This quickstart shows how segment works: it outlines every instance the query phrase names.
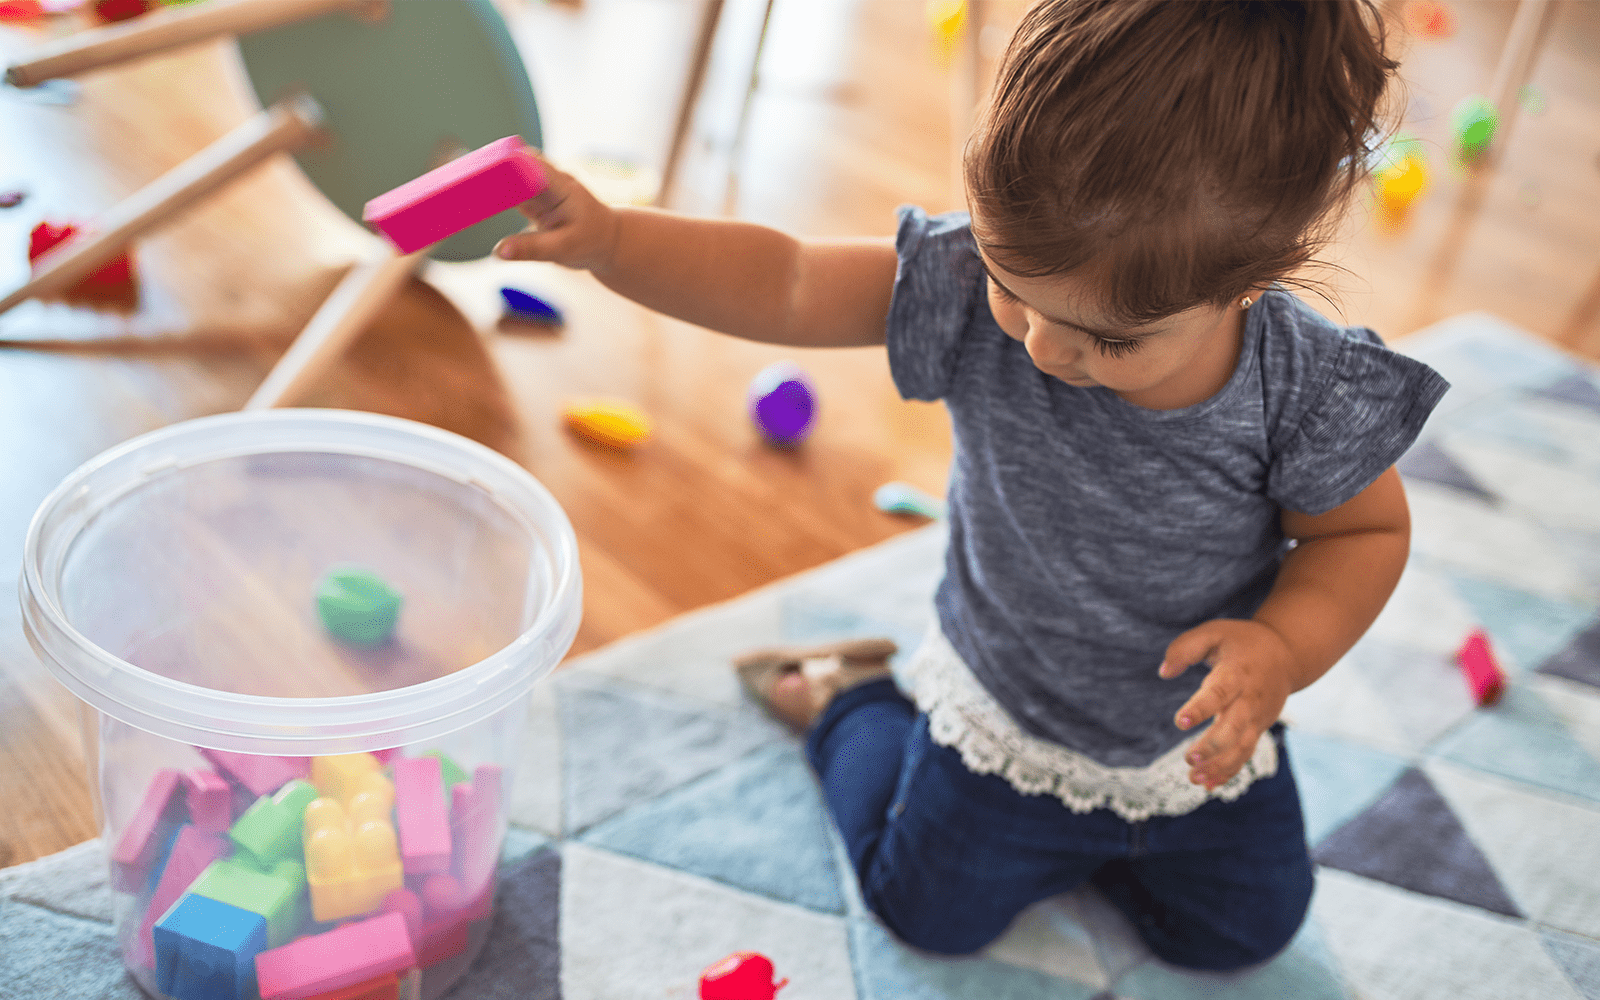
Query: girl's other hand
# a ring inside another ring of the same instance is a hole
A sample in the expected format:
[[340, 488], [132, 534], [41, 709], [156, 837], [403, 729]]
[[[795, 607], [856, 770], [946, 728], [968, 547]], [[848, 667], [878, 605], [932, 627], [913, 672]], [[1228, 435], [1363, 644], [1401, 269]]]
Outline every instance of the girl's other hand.
[[1169, 645], [1159, 673], [1164, 680], [1177, 677], [1195, 663], [1208, 661], [1212, 668], [1194, 696], [1175, 714], [1177, 728], [1187, 730], [1215, 717], [1207, 732], [1193, 745], [1186, 756], [1192, 782], [1212, 791], [1232, 778], [1252, 756], [1263, 732], [1277, 721], [1292, 687], [1294, 660], [1290, 647], [1272, 627], [1253, 621], [1216, 618], [1182, 634]]
[[537, 196], [517, 207], [530, 221], [530, 226], [522, 232], [501, 239], [493, 253], [503, 259], [549, 261], [571, 268], [603, 272], [613, 263], [617, 241], [618, 217], [615, 210], [601, 202], [572, 176], [554, 167], [540, 155], [534, 153], [546, 175], [548, 186]]

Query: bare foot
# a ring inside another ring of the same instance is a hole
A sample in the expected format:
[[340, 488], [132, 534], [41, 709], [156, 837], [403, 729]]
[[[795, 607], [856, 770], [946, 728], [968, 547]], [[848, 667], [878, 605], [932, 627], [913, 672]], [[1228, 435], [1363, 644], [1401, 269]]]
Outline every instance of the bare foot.
[[772, 712], [785, 722], [798, 729], [803, 730], [809, 727], [819, 713], [814, 704], [810, 681], [800, 671], [790, 671], [779, 676], [772, 686], [769, 701]]

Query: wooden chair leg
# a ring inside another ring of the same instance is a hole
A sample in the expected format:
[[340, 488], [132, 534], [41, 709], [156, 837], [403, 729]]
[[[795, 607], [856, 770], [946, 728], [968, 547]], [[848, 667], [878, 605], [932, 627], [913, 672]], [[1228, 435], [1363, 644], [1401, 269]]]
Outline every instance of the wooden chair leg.
[[118, 255], [140, 235], [163, 224], [236, 177], [278, 153], [298, 148], [311, 140], [321, 120], [321, 109], [309, 98], [303, 96], [282, 101], [255, 116], [133, 194], [107, 212], [92, 235], [70, 241], [38, 259], [32, 280], [0, 300], [0, 314], [30, 298], [59, 295]]
[[340, 11], [349, 11], [374, 20], [387, 9], [387, 0], [209, 0], [193, 7], [156, 12], [138, 20], [90, 29], [43, 46], [31, 53], [27, 60], [7, 67], [4, 80], [15, 87], [30, 87], [54, 78], [73, 76], [83, 72], [215, 38], [236, 36]]
[[341, 355], [358, 334], [364, 330], [410, 276], [427, 253], [427, 248], [402, 257], [386, 247], [380, 257], [355, 265], [332, 292], [244, 406], [247, 411], [294, 405]]

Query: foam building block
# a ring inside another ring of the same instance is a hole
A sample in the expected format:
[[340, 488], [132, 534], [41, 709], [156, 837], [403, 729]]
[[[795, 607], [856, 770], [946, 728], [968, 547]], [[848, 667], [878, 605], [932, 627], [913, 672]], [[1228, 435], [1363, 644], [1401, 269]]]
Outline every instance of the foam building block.
[[256, 797], [273, 794], [291, 780], [308, 778], [310, 771], [309, 758], [259, 755], [198, 748], [200, 754], [221, 772], [247, 789]]
[[169, 839], [185, 817], [185, 806], [181, 786], [181, 772], [164, 767], [155, 774], [140, 804], [124, 828], [111, 855], [112, 880], [115, 890], [137, 894], [145, 888]]
[[1505, 675], [1498, 663], [1489, 644], [1488, 635], [1481, 629], [1475, 629], [1457, 652], [1457, 661], [1466, 679], [1477, 705], [1488, 706], [1497, 703], [1504, 693]]
[[145, 968], [155, 968], [153, 928], [189, 887], [212, 862], [227, 857], [231, 850], [231, 845], [227, 838], [217, 833], [205, 831], [196, 824], [184, 824], [178, 832], [162, 874], [148, 905], [133, 948], [136, 963]]
[[[469, 930], [467, 922], [458, 916], [448, 916], [444, 918], [424, 918], [424, 903], [411, 889], [400, 889], [386, 897], [383, 912], [396, 912], [403, 916], [416, 953], [418, 965], [425, 968], [465, 952], [469, 944]], [[449, 876], [432, 876], [430, 880]]]
[[261, 871], [270, 871], [281, 859], [299, 860], [302, 855], [302, 823], [306, 809], [318, 796], [317, 789], [307, 781], [296, 779], [286, 784], [272, 796], [264, 796], [251, 805], [229, 830], [229, 836], [240, 853]]
[[[65, 251], [65, 245], [79, 233], [79, 228], [71, 223], [56, 225], [44, 220], [31, 229], [28, 256], [31, 265], [60, 246]], [[133, 272], [132, 260], [128, 252], [123, 252], [85, 278], [80, 284], [87, 285], [114, 286], [128, 283], [132, 280]]]
[[472, 783], [456, 785], [452, 791], [452, 826], [455, 839], [454, 867], [460, 886], [467, 917], [472, 920], [486, 919], [491, 915], [496, 875], [499, 861], [502, 805], [502, 768], [492, 764], [481, 764], [475, 768]]
[[203, 831], [211, 833], [225, 833], [232, 823], [232, 790], [226, 779], [211, 770], [197, 769], [184, 773], [183, 779], [186, 801], [191, 822]]
[[261, 1000], [301, 1000], [369, 981], [387, 974], [405, 972], [417, 963], [402, 914], [389, 913], [346, 924], [325, 933], [307, 936], [256, 956], [255, 965]]
[[362, 566], [342, 565], [331, 568], [320, 581], [316, 595], [317, 610], [325, 629], [336, 638], [358, 646], [375, 646], [389, 641], [395, 630], [403, 603], [403, 596], [373, 571]]
[[436, 757], [440, 762], [442, 778], [445, 790], [451, 789], [455, 785], [469, 780], [469, 777], [454, 760], [441, 750], [434, 750], [426, 752], [425, 756]]
[[408, 875], [422, 875], [448, 871], [452, 862], [451, 823], [446, 803], [441, 760], [436, 757], [398, 758], [393, 764], [396, 823], [403, 865]]
[[313, 917], [320, 923], [368, 914], [380, 908], [388, 895], [403, 886], [404, 878], [397, 833], [390, 818], [396, 795], [386, 776], [376, 770], [355, 776], [339, 785], [348, 798], [319, 797], [305, 809], [303, 839]]
[[350, 987], [316, 995], [312, 1000], [400, 1000], [401, 980], [397, 975], [390, 973]]
[[291, 940], [299, 930], [305, 919], [305, 876], [303, 866], [292, 860], [281, 860], [270, 873], [264, 873], [236, 860], [218, 860], [209, 865], [189, 887], [188, 894], [202, 896], [261, 915], [267, 922], [267, 948], [276, 947]]
[[256, 993], [256, 957], [266, 949], [267, 923], [262, 915], [202, 896], [185, 893], [155, 926], [153, 934], [156, 954], [156, 979], [159, 990], [174, 1000], [254, 1000]]
[[376, 756], [368, 753], [352, 753], [341, 755], [313, 757], [311, 764], [310, 780], [322, 797], [333, 798], [343, 803], [354, 797], [363, 779], [381, 772], [382, 765]]
[[363, 219], [379, 230], [401, 253], [412, 253], [526, 201], [541, 193], [547, 185], [543, 169], [519, 135], [499, 139], [441, 166], [365, 203]]

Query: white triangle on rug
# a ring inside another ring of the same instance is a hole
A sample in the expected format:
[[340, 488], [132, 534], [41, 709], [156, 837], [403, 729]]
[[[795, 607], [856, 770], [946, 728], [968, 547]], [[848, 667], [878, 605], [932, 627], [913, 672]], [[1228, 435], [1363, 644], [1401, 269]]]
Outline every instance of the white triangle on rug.
[[1064, 897], [1051, 897], [1024, 910], [1000, 938], [984, 950], [983, 954], [991, 959], [1089, 985], [1100, 990], [1109, 988], [1111, 980], [1097, 958], [1094, 936]]
[[564, 1000], [613, 1000], [625, 997], [655, 997], [664, 1000], [690, 1000], [698, 995], [698, 976], [712, 964], [736, 952], [757, 951], [773, 962], [777, 976], [791, 979], [780, 995], [783, 1000], [852, 1000], [857, 996], [845, 918], [825, 915], [758, 897], [700, 878], [570, 841], [562, 847], [562, 902], [561, 906], [562, 982]]
[[984, 1000], [1094, 1000], [1101, 995], [1096, 986], [993, 960], [981, 954], [970, 956], [946, 956], [913, 949], [899, 941], [874, 917], [851, 920], [852, 944], [860, 974], [862, 1000], [966, 1000], [980, 997]]
[[1317, 681], [1288, 697], [1282, 716], [1288, 724], [1306, 730], [1369, 745], [1403, 757], [1411, 756], [1419, 748], [1416, 739], [1399, 725], [1387, 701], [1373, 688], [1361, 669], [1346, 656]]
[[1495, 509], [1445, 488], [1419, 482], [1407, 489], [1412, 517], [1412, 549], [1414, 556], [1521, 589], [1564, 599], [1591, 600], [1591, 588], [1557, 545], [1541, 528], [1529, 523], [1526, 512]]
[[1430, 652], [1453, 655], [1477, 622], [1471, 608], [1454, 589], [1450, 576], [1420, 560], [1412, 559], [1408, 563], [1393, 593], [1363, 638], [1377, 640]]
[[1543, 697], [1556, 717], [1562, 722], [1567, 732], [1596, 759], [1600, 761], [1600, 689], [1556, 675], [1533, 674], [1525, 682]]
[[1234, 1000], [1350, 1000], [1350, 996], [1333, 959], [1314, 920], [1308, 919], [1287, 948], [1268, 962], [1236, 972], [1220, 973], [1187, 970], [1153, 959], [1137, 967], [1115, 982], [1116, 996], [1121, 1000], [1212, 1000], [1221, 996]]
[[1600, 937], [1600, 864], [1595, 863], [1600, 839], [1600, 805], [1535, 791], [1523, 785], [1434, 759], [1423, 768], [1524, 913], [1538, 923], [1592, 937]]
[[1536, 997], [1540, 1000], [1582, 1000], [1543, 948], [1535, 931], [1524, 921], [1493, 915], [1484, 910], [1418, 894], [1337, 870], [1321, 868], [1311, 911], [1354, 994], [1364, 1000], [1506, 1000], [1511, 997]]
[[[1600, 484], [1592, 472], [1541, 458], [1499, 442], [1461, 435], [1450, 439], [1451, 448], [1458, 461], [1491, 490], [1548, 525], [1588, 532], [1600, 532]], [[1599, 424], [1589, 433], [1600, 433]]]

